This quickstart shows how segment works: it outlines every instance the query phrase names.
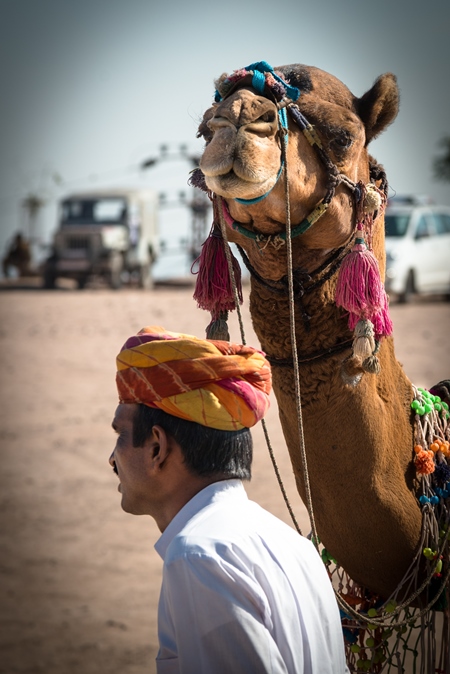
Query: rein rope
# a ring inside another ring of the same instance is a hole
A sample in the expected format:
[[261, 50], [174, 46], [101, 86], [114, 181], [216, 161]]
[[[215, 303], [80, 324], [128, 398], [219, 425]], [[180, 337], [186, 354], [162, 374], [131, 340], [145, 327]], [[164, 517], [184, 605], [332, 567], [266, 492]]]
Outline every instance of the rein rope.
[[293, 361], [294, 377], [296, 400], [297, 422], [299, 437], [301, 458], [303, 470], [303, 478], [306, 496], [306, 503], [311, 525], [314, 545], [318, 548], [318, 537], [314, 515], [306, 452], [306, 445], [304, 437], [303, 418], [302, 412], [299, 368], [295, 327], [295, 301], [293, 267], [292, 244], [291, 218], [290, 213], [289, 174], [287, 168], [287, 148], [284, 136], [281, 141], [283, 158], [285, 163], [285, 179], [284, 183], [285, 189], [286, 219], [287, 270], [291, 341], [291, 345]]
[[[239, 296], [232, 259], [232, 257], [227, 235], [227, 224], [224, 217], [222, 206], [222, 198], [218, 196], [219, 206], [219, 217], [220, 225], [228, 268], [229, 276], [231, 280], [232, 288], [238, 319], [242, 344], [245, 345], [246, 341], [245, 333], [240, 305]], [[269, 453], [276, 477], [282, 496], [295, 528], [300, 535], [303, 535], [288, 497], [277, 463], [265, 420], [264, 417], [261, 421], [262, 427]]]

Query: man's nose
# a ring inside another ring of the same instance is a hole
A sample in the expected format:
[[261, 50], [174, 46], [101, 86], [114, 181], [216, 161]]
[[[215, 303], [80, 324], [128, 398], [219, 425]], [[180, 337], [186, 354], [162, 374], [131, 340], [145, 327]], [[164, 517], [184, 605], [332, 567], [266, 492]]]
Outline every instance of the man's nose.
[[112, 468], [116, 467], [115, 466], [114, 453], [114, 451], [113, 451], [110, 456], [109, 459], [109, 463]]

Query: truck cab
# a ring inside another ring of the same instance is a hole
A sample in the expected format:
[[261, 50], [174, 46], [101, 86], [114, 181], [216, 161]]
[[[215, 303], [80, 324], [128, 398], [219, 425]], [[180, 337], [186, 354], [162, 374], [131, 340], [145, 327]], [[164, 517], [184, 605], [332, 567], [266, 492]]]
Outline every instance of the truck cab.
[[54, 236], [53, 251], [43, 265], [44, 287], [55, 288], [57, 277], [73, 278], [79, 285], [82, 289], [91, 276], [102, 276], [113, 289], [119, 288], [125, 280], [136, 279], [140, 287], [152, 287], [152, 266], [159, 253], [158, 225], [157, 221], [158, 195], [154, 190], [122, 189], [112, 189], [73, 194], [62, 199], [59, 205], [58, 226]]

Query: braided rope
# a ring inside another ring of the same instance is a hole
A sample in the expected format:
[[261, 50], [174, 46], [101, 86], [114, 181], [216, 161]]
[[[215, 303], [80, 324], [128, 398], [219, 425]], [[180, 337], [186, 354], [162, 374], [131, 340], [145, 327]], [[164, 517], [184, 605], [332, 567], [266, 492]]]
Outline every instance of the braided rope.
[[290, 205], [289, 184], [289, 177], [287, 159], [287, 149], [284, 135], [280, 135], [281, 141], [282, 154], [285, 167], [284, 178], [286, 213], [286, 233], [287, 267], [290, 325], [291, 346], [293, 361], [295, 393], [296, 400], [297, 422], [303, 471], [303, 476], [306, 498], [306, 503], [311, 525], [314, 545], [318, 548], [318, 538], [314, 515], [306, 452], [306, 447], [304, 435], [299, 370], [297, 347], [297, 343], [295, 331], [295, 304], [293, 266]]
[[[222, 201], [221, 197], [217, 196], [219, 207], [219, 216], [220, 226], [224, 243], [225, 251], [228, 267], [229, 274], [231, 279], [232, 287], [238, 319], [242, 344], [246, 344], [245, 333], [235, 277], [227, 234], [227, 225], [223, 214]], [[279, 487], [283, 497], [286, 506], [296, 529], [299, 534], [303, 535], [285, 489], [268, 432], [265, 419], [261, 419], [261, 423], [269, 453]]]

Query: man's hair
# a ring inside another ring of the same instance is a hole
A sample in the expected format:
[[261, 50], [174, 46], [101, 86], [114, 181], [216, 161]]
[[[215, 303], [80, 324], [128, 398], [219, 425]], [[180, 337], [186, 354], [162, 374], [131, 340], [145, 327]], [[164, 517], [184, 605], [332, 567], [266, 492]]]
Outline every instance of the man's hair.
[[182, 419], [169, 414], [159, 409], [149, 407], [143, 404], [139, 404], [133, 420], [133, 446], [142, 447], [152, 431], [153, 426], [159, 425], [180, 445], [186, 466], [193, 473], [200, 476], [211, 477], [217, 474], [223, 479], [237, 478], [243, 480], [250, 480], [253, 449], [252, 437], [249, 428], [235, 431], [220, 430], [204, 426], [195, 422]]

